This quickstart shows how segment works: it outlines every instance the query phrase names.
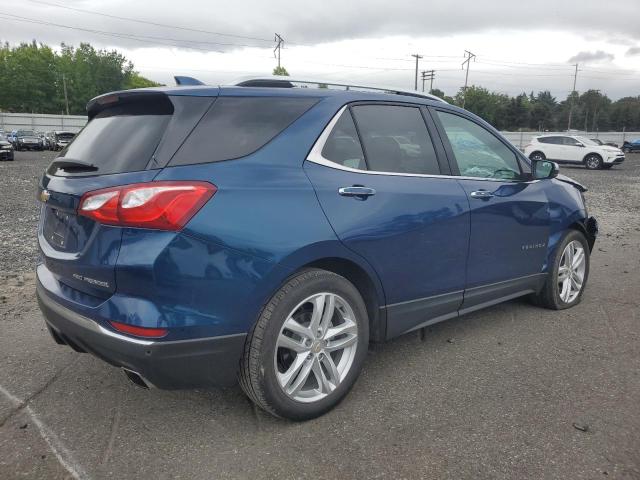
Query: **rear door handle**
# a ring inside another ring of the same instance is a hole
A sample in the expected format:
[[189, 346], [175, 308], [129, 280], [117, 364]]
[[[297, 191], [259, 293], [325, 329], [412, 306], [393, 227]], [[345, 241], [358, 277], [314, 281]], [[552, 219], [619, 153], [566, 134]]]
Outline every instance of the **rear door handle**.
[[470, 197], [477, 199], [488, 199], [494, 196], [495, 195], [491, 192], [486, 190], [477, 190], [479, 191], [474, 191], [470, 193]]
[[342, 196], [359, 197], [364, 198], [370, 196], [375, 195], [376, 191], [372, 188], [361, 186], [352, 186], [346, 187], [339, 188], [338, 193]]

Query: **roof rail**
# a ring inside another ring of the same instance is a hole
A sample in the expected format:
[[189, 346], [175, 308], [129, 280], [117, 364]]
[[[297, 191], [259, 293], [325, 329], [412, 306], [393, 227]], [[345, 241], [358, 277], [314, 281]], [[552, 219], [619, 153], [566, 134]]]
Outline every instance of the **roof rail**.
[[361, 90], [416, 97], [439, 101], [445, 103], [449, 103], [444, 100], [434, 95], [415, 91], [398, 89], [393, 87], [386, 87], [362, 85], [324, 80], [295, 78], [272, 75], [274, 76], [254, 77], [248, 77], [242, 78], [233, 83], [234, 86], [253, 87], [264, 87], [293, 88], [298, 84], [304, 84], [307, 89], [306, 85], [315, 85], [315, 88], [342, 87], [346, 90]]

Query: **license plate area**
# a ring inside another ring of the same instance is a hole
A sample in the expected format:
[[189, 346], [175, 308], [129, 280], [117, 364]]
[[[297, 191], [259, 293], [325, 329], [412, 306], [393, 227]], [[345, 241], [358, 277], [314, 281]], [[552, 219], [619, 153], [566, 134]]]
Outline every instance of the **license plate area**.
[[91, 227], [91, 220], [79, 217], [74, 213], [48, 206], [45, 213], [45, 220], [43, 226], [43, 235], [48, 244], [55, 250], [63, 252], [78, 252], [86, 243]]

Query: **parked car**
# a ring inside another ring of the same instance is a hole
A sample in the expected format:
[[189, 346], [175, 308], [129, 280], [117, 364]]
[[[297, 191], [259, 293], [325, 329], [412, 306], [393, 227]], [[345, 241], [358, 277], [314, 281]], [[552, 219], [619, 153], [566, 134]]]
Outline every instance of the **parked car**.
[[575, 164], [582, 164], [588, 169], [610, 169], [613, 165], [623, 163], [625, 159], [624, 153], [620, 149], [606, 145], [602, 146], [585, 137], [573, 135], [542, 135], [532, 139], [530, 144], [525, 146], [524, 152], [531, 160], [550, 160], [558, 163]]
[[611, 141], [607, 142], [603, 142], [603, 141], [597, 138], [591, 138], [590, 140], [601, 146], [605, 145], [610, 146], [617, 148], [619, 148], [618, 144], [615, 144], [617, 143]]
[[6, 135], [7, 140], [14, 146], [14, 150], [15, 149], [16, 143], [16, 136], [17, 130], [13, 130]]
[[640, 139], [636, 139], [630, 142], [626, 140], [623, 144], [622, 149], [625, 153], [629, 153], [636, 152], [640, 151]]
[[14, 136], [14, 144], [15, 150], [21, 151], [22, 150], [40, 150], [40, 151], [44, 149], [42, 139], [32, 130], [17, 130]]
[[75, 133], [67, 131], [54, 131], [53, 134], [53, 150], [61, 150], [67, 146], [75, 137]]
[[13, 146], [3, 134], [0, 134], [0, 160], [5, 160], [14, 161], [14, 150]]
[[595, 219], [588, 216], [581, 184], [559, 174], [556, 163], [526, 158], [495, 129], [475, 115], [430, 96], [411, 92], [291, 87], [290, 81], [269, 78], [244, 82], [232, 87], [187, 86], [125, 91], [92, 99], [88, 106], [88, 125], [45, 171], [37, 193], [43, 204], [38, 236], [43, 262], [37, 266], [37, 298], [54, 341], [82, 352], [90, 352], [122, 369], [136, 385], [168, 389], [233, 384], [237, 378], [249, 398], [271, 414], [296, 420], [313, 418], [333, 408], [350, 391], [366, 359], [368, 342], [379, 342], [516, 297], [529, 295], [544, 308], [565, 309], [580, 303], [589, 274], [589, 260], [598, 228]]

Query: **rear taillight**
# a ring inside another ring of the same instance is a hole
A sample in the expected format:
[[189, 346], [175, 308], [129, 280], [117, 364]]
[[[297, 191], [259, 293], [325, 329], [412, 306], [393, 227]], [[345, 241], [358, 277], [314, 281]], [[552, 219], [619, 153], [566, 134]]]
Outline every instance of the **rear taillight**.
[[191, 181], [161, 181], [127, 185], [86, 192], [81, 199], [78, 214], [91, 218], [103, 224], [132, 227], [177, 231], [183, 228], [193, 216], [217, 191], [217, 187], [207, 182]]

